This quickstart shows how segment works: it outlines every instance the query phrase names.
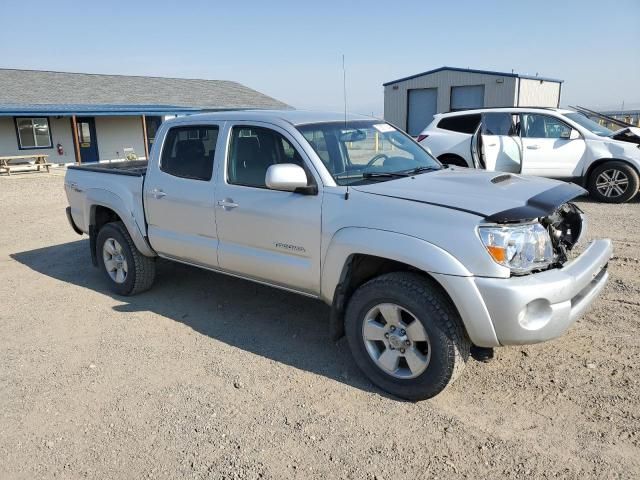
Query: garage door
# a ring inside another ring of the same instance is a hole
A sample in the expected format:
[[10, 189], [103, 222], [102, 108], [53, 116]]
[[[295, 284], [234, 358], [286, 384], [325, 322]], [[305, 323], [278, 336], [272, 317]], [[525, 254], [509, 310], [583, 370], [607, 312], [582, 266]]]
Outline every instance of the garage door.
[[419, 135], [432, 120], [436, 112], [437, 100], [437, 88], [429, 89], [413, 89], [408, 91], [408, 104], [407, 131], [410, 135], [415, 136]]
[[451, 88], [451, 101], [450, 110], [453, 111], [484, 107], [484, 85], [476, 85], [472, 86], [460, 86]]

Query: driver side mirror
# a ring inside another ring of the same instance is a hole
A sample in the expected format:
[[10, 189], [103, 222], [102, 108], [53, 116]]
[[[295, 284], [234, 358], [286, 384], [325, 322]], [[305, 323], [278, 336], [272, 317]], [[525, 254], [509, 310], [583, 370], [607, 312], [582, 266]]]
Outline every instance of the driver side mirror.
[[267, 170], [265, 177], [265, 183], [268, 188], [274, 190], [293, 192], [309, 195], [315, 195], [318, 191], [317, 186], [313, 185], [309, 186], [306, 173], [303, 168], [295, 164], [276, 164], [270, 166]]
[[576, 140], [580, 138], [581, 138], [580, 133], [575, 129], [569, 129], [571, 130], [566, 130], [562, 132], [560, 138], [570, 140]]

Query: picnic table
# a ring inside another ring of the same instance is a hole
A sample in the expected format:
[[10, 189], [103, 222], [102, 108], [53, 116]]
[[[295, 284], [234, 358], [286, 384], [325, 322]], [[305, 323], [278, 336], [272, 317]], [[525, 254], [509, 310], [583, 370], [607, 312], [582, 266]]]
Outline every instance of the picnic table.
[[5, 172], [9, 175], [11, 175], [11, 168], [16, 167], [25, 166], [18, 164], [18, 165], [9, 163], [15, 160], [35, 159], [35, 163], [32, 165], [37, 166], [37, 171], [41, 171], [41, 167], [46, 168], [47, 173], [49, 173], [51, 164], [47, 160], [49, 155], [43, 154], [35, 154], [31, 155], [5, 156], [0, 156], [0, 173]]

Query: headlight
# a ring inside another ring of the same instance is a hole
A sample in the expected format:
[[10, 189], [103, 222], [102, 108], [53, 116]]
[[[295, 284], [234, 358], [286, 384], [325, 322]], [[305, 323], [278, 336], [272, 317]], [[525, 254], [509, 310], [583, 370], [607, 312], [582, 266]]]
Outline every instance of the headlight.
[[524, 225], [479, 227], [480, 238], [491, 257], [498, 263], [509, 268], [513, 274], [525, 274], [533, 270], [547, 267], [553, 262], [554, 258], [551, 240], [546, 229], [538, 223]]

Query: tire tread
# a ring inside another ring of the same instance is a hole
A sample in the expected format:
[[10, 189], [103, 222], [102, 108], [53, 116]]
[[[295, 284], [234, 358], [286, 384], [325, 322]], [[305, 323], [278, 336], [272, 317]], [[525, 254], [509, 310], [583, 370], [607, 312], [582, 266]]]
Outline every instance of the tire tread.
[[392, 272], [375, 278], [365, 283], [355, 292], [350, 301], [347, 311], [347, 319], [352, 318], [355, 313], [353, 309], [358, 307], [372, 293], [378, 293], [382, 296], [387, 295], [390, 288], [397, 288], [419, 301], [427, 301], [433, 310], [433, 315], [429, 319], [451, 340], [453, 347], [448, 350], [448, 362], [449, 370], [439, 377], [437, 382], [430, 385], [428, 394], [418, 391], [413, 394], [407, 391], [402, 392], [398, 395], [412, 400], [418, 400], [435, 396], [456, 380], [461, 374], [464, 369], [466, 361], [469, 358], [471, 343], [467, 336], [456, 308], [449, 298], [435, 281], [418, 272]]
[[[135, 295], [150, 289], [154, 282], [156, 273], [156, 265], [155, 258], [145, 256], [138, 250], [124, 223], [120, 221], [108, 223], [105, 227], [110, 226], [117, 230], [123, 237], [133, 258], [134, 268], [134, 280], [133, 285], [129, 291], [124, 293], [124, 295]], [[100, 244], [95, 247], [100, 249]]]

